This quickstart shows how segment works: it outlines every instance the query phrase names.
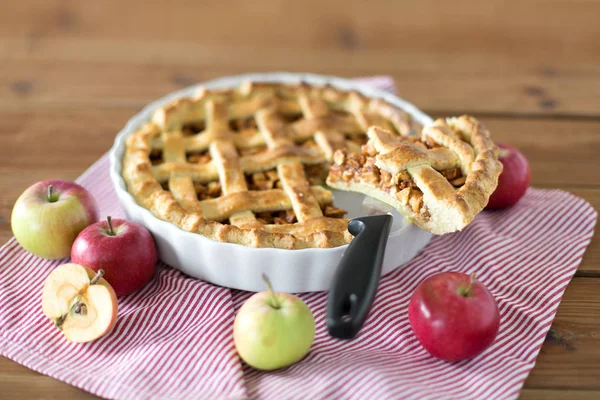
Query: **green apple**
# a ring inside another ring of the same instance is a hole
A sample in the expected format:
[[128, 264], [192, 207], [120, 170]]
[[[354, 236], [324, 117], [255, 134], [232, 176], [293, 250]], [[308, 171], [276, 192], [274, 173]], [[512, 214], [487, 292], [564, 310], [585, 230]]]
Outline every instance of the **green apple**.
[[14, 206], [11, 217], [11, 228], [16, 239], [26, 250], [40, 257], [51, 259], [59, 259], [69, 257], [71, 253], [71, 247], [77, 236], [84, 228], [98, 220], [96, 204], [90, 193], [84, 188], [72, 182], [57, 180], [49, 180], [36, 183], [25, 190], [17, 200]]
[[245, 302], [238, 312], [235, 319], [233, 334], [235, 346], [241, 358], [252, 367], [262, 370], [273, 370], [288, 366], [303, 358], [308, 352], [313, 342], [315, 333], [315, 324], [313, 315], [308, 306], [299, 298], [291, 294], [274, 292], [267, 277], [263, 275], [269, 290], [264, 292], [256, 293]]

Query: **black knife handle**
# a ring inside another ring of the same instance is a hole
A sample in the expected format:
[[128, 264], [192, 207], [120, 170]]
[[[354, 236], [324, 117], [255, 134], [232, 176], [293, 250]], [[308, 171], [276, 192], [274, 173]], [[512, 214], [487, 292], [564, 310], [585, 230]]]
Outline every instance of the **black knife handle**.
[[353, 338], [360, 330], [369, 312], [375, 296], [380, 276], [386, 246], [393, 217], [389, 215], [377, 215], [352, 219], [348, 225], [348, 231], [355, 237], [346, 250], [335, 273], [328, 295], [327, 310], [327, 326], [330, 335], [337, 338], [346, 339]]

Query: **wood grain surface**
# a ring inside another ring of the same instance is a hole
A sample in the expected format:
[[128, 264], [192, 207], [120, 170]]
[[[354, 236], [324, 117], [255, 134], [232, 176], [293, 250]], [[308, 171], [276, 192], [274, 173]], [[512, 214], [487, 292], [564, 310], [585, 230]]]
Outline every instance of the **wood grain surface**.
[[[470, 113], [482, 118], [497, 140], [519, 146], [531, 162], [533, 186], [565, 189], [588, 200], [598, 211], [600, 207], [600, 53], [600, 0], [418, 1], [311, 0], [302, 2], [254, 0], [187, 1], [171, 0], [167, 2], [103, 0], [3, 0], [0, 11], [0, 241], [10, 239], [10, 211], [15, 200], [25, 188], [36, 181], [49, 178], [74, 179], [109, 148], [118, 129], [146, 103], [169, 92], [203, 80], [231, 74], [280, 70], [322, 73], [347, 77], [387, 74], [395, 78], [400, 94], [434, 117]], [[565, 294], [551, 330], [521, 395], [522, 399], [590, 399], [600, 397], [600, 239], [594, 238]], [[0, 398], [84, 399], [93, 396], [0, 357]]]

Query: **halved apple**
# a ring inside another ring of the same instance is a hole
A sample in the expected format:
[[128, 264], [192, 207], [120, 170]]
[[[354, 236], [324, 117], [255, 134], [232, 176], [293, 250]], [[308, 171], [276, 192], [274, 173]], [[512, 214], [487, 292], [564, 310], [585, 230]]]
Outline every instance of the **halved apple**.
[[66, 338], [73, 342], [88, 342], [101, 337], [110, 331], [115, 326], [118, 310], [117, 297], [113, 289], [107, 281], [102, 278], [103, 271], [101, 270], [97, 273], [90, 269], [77, 264], [68, 263], [59, 266], [50, 273], [45, 282], [42, 294], [42, 309], [44, 314], [53, 321], [58, 328], [62, 330]]

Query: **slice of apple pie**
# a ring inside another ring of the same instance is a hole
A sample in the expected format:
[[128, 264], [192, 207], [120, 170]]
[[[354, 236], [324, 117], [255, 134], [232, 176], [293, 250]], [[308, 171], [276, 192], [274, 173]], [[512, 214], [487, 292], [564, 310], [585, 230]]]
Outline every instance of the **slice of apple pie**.
[[420, 136], [401, 136], [376, 126], [370, 128], [367, 133], [368, 141], [362, 148], [360, 153], [351, 152], [346, 149], [337, 150], [334, 155], [334, 163], [331, 167], [327, 181], [328, 185], [337, 189], [363, 193], [391, 205], [422, 228], [435, 234], [442, 234], [460, 230], [467, 226], [486, 205], [490, 196], [496, 188], [502, 165], [498, 160], [498, 151], [491, 139], [489, 131], [473, 117], [462, 116], [457, 118], [439, 119], [429, 126], [423, 128]]

